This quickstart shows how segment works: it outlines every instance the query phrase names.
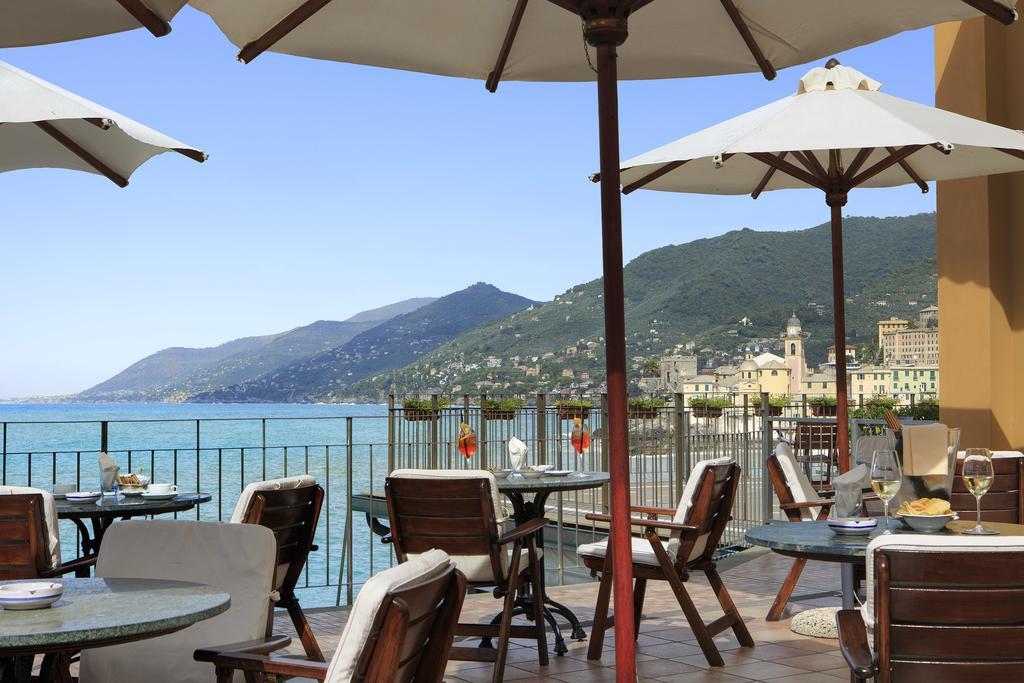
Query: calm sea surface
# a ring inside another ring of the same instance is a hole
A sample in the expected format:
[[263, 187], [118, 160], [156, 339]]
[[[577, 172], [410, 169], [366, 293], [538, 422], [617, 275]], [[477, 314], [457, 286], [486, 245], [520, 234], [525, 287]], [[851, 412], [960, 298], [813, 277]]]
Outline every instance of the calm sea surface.
[[[6, 484], [29, 484], [47, 489], [55, 483], [76, 484], [82, 491], [98, 488], [98, 460], [103, 420], [108, 422], [107, 451], [120, 462], [122, 474], [128, 471], [150, 475], [155, 481], [176, 482], [180, 490], [212, 493], [213, 500], [192, 513], [182, 513], [181, 517], [213, 520], [229, 518], [242, 487], [251, 481], [306, 472], [315, 475], [328, 494], [318, 529], [319, 552], [312, 554], [308, 570], [308, 584], [313, 587], [337, 582], [347, 519], [347, 494], [382, 488], [387, 466], [387, 408], [383, 405], [244, 404], [240, 405], [172, 404], [0, 404], [0, 425], [4, 436], [2, 474]], [[355, 511], [352, 526], [352, 579], [357, 585], [390, 563], [388, 548], [370, 535], [363, 515]], [[67, 560], [76, 556], [77, 532], [71, 522], [62, 522], [62, 549]], [[334, 604], [334, 589], [310, 588], [304, 602], [310, 605]]]

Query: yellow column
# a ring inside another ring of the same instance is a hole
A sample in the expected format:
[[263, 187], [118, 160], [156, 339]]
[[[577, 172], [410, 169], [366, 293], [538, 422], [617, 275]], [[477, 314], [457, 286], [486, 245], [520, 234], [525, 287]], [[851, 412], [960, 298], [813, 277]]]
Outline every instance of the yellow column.
[[[937, 199], [938, 217], [937, 247], [938, 289], [940, 312], [940, 357], [942, 421], [963, 428], [961, 447], [982, 446], [1003, 449], [1024, 447], [1024, 285], [1024, 173], [1006, 175], [938, 183]], [[987, 18], [938, 26], [935, 33], [936, 106], [1018, 130], [1024, 127], [1024, 21], [1007, 28]]]

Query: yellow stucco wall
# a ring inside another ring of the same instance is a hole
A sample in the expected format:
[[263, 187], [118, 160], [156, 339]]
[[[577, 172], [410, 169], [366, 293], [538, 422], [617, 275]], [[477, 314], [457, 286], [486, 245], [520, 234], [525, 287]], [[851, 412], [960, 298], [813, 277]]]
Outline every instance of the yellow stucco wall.
[[[1021, 448], [1024, 444], [1024, 307], [1024, 173], [939, 183], [937, 192], [938, 224], [937, 252], [939, 305], [943, 312], [940, 333], [943, 422], [962, 427], [962, 447]], [[1016, 129], [1024, 129], [1024, 21], [1008, 28], [988, 19], [937, 26], [935, 35], [936, 103], [939, 107]]]

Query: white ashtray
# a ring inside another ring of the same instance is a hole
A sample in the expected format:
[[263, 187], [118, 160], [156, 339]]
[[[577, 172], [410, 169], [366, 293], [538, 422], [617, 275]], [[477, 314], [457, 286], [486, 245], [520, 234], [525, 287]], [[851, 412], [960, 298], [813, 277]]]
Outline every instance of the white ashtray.
[[555, 465], [542, 464], [534, 465], [529, 468], [534, 471], [543, 473], [555, 469]]
[[102, 492], [92, 491], [78, 491], [74, 492], [70, 492], [66, 494], [66, 500], [76, 503], [86, 503], [98, 501], [103, 496]]
[[0, 585], [0, 606], [5, 610], [30, 610], [48, 607], [61, 598], [64, 589], [61, 584], [53, 582], [20, 582]]
[[853, 536], [862, 536], [867, 535], [877, 528], [877, 521], [873, 518], [839, 518], [828, 520], [828, 525], [831, 530], [838, 535]]

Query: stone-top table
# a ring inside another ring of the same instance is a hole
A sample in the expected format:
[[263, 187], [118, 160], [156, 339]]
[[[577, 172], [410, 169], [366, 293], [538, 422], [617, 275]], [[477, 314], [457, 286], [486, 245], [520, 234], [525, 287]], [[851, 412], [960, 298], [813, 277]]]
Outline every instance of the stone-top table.
[[67, 578], [56, 581], [64, 586], [63, 597], [49, 608], [22, 611], [0, 610], [0, 658], [12, 658], [3, 663], [9, 677], [20, 682], [31, 669], [31, 657], [36, 654], [46, 654], [42, 671], [44, 680], [65, 663], [70, 654], [78, 650], [117, 644], [159, 636], [177, 631], [226, 611], [230, 605], [230, 595], [208, 585], [187, 582], [150, 579]]

